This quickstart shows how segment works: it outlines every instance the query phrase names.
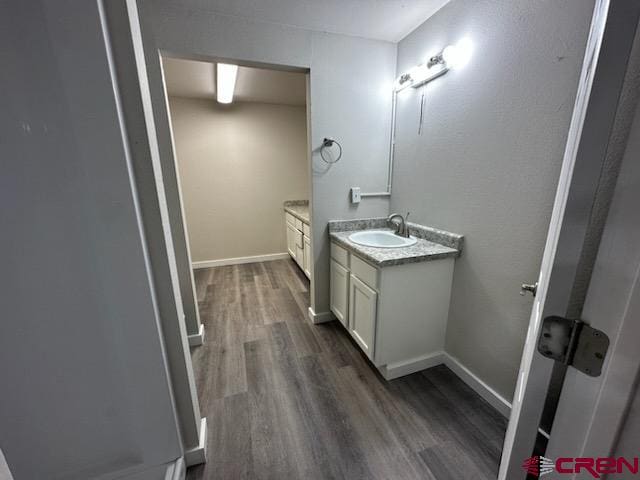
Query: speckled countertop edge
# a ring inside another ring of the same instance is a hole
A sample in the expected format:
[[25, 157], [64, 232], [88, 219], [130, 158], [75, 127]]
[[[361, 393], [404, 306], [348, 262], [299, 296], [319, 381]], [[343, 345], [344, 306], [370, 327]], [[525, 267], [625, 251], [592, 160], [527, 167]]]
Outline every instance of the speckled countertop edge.
[[386, 217], [372, 217], [374, 218], [369, 218], [346, 220], [333, 220], [328, 222], [329, 232], [343, 232], [347, 231], [351, 232], [355, 231], [371, 229], [381, 229], [388, 228], [387, 219]]
[[[464, 236], [462, 235], [417, 224], [411, 222], [407, 222], [410, 234], [416, 237], [453, 248], [457, 250], [462, 251]], [[387, 217], [373, 217], [367, 218], [348, 220], [333, 220], [328, 222], [329, 232], [334, 232], [355, 231], [373, 229], [388, 229]]]
[[380, 267], [436, 260], [451, 257], [460, 257], [464, 236], [408, 222], [410, 233], [418, 239], [417, 243], [409, 247], [391, 249], [387, 248], [367, 247], [351, 242], [348, 237], [355, 231], [375, 229], [392, 231], [388, 228], [386, 217], [375, 217], [377, 218], [360, 219], [344, 221], [329, 221], [329, 238], [366, 261]]
[[309, 202], [310, 201], [306, 200], [287, 200], [283, 202], [284, 207], [297, 206], [307, 206], [308, 208]]
[[308, 200], [291, 200], [283, 202], [283, 207], [285, 211], [296, 217], [306, 224], [310, 225], [309, 204]]

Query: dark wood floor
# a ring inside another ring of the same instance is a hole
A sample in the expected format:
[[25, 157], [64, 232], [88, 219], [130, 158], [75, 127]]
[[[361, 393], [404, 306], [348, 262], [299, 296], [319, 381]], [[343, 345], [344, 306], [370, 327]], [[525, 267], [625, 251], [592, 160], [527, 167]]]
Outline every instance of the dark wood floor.
[[206, 329], [205, 344], [192, 351], [202, 414], [209, 420], [208, 463], [188, 469], [189, 480], [247, 478], [294, 479], [495, 479], [506, 425], [504, 418], [445, 367], [441, 366], [388, 382], [378, 375], [337, 322], [313, 326], [305, 315], [309, 304], [308, 281], [291, 260], [278, 261], [196, 270], [195, 278], [201, 317]]

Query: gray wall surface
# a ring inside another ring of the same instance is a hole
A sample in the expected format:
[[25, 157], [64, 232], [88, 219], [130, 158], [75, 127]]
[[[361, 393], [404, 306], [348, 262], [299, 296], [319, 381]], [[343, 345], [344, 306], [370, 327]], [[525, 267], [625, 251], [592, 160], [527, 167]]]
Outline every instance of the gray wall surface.
[[0, 98], [0, 211], [2, 267], [0, 278], [0, 303], [3, 309], [0, 324], [0, 446], [16, 479], [85, 479], [108, 474], [113, 478], [169, 462], [182, 455], [148, 263], [126, 147], [123, 138], [97, 2], [67, 1], [0, 2], [0, 87], [4, 93]]
[[[247, 64], [264, 64], [310, 70], [310, 144], [314, 151], [312, 162], [311, 208], [313, 220], [314, 287], [312, 293], [312, 305], [317, 313], [327, 312], [329, 283], [328, 266], [329, 251], [327, 231], [327, 221], [332, 219], [387, 215], [389, 202], [386, 198], [366, 199], [357, 207], [349, 204], [349, 187], [360, 186], [364, 191], [385, 189], [390, 129], [391, 95], [390, 90], [395, 77], [396, 45], [392, 43], [312, 31], [266, 22], [256, 22], [236, 17], [217, 15], [210, 12], [189, 10], [146, 0], [142, 13], [153, 24], [157, 48], [175, 56], [208, 59], [227, 59]], [[328, 169], [319, 159], [317, 148], [324, 137], [333, 137], [340, 141], [344, 149], [343, 160]], [[154, 109], [165, 109], [164, 101], [153, 87]], [[162, 152], [165, 157], [173, 154], [166, 147]], [[149, 67], [149, 75], [154, 76], [153, 66]]]
[[214, 99], [172, 97], [170, 99], [170, 109], [181, 188], [193, 263], [233, 258], [287, 253], [286, 228], [283, 206], [285, 200], [307, 200], [309, 196], [306, 114], [304, 106], [296, 106], [241, 102], [220, 107]]
[[[398, 74], [424, 61], [436, 51], [465, 37], [474, 44], [470, 62], [420, 89], [406, 89], [398, 97], [395, 163], [391, 211], [411, 211], [413, 221], [465, 235], [465, 249], [455, 268], [446, 344], [447, 352], [508, 400], [512, 398], [531, 308], [531, 298], [518, 296], [520, 283], [537, 280], [594, 2], [590, 0], [544, 2], [524, 0], [453, 0], [398, 44]], [[425, 93], [423, 134], [418, 134], [421, 95]]]

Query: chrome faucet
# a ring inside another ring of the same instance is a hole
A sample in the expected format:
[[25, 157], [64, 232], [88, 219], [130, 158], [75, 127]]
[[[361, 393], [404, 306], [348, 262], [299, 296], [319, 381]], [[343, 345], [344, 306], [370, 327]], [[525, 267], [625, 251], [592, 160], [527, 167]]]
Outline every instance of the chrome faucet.
[[[401, 214], [395, 213], [391, 214], [387, 219], [388, 223], [396, 226], [395, 234], [404, 238], [409, 238], [409, 229], [406, 222], [411, 212], [408, 212], [404, 218]], [[397, 223], [392, 221], [396, 218], [399, 218], [401, 222]]]

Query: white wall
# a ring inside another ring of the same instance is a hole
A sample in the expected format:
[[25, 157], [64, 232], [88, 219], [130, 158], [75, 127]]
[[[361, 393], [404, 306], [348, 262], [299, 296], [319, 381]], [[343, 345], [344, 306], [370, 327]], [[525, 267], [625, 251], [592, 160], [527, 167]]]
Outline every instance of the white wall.
[[456, 262], [446, 345], [446, 350], [507, 399], [512, 397], [531, 307], [531, 298], [518, 296], [520, 283], [536, 281], [539, 269], [594, 2], [590, 0], [571, 2], [532, 2], [528, 0], [453, 0], [402, 41], [398, 48], [398, 73], [404, 72], [447, 45], [467, 36], [475, 46], [471, 60], [464, 68], [451, 71], [426, 87], [425, 117], [422, 136], [417, 134], [420, 90], [408, 89], [400, 93], [397, 112], [396, 157], [391, 211], [411, 211], [413, 221], [466, 235], [464, 253]]
[[[387, 215], [389, 203], [387, 199], [366, 199], [357, 207], [349, 204], [349, 188], [355, 185], [367, 190], [380, 190], [385, 188], [390, 128], [391, 97], [389, 93], [395, 76], [396, 45], [392, 43], [312, 31], [266, 22], [258, 22], [201, 11], [192, 11], [177, 7], [163, 7], [146, 0], [144, 4], [144, 13], [154, 27], [157, 47], [175, 56], [210, 59], [231, 59], [249, 64], [278, 65], [310, 70], [310, 123], [311, 145], [313, 150], [311, 201], [313, 225], [314, 287], [312, 293], [312, 305], [317, 312], [328, 312], [328, 262], [329, 254], [327, 222], [332, 219]], [[320, 161], [316, 150], [324, 137], [335, 137], [344, 146], [344, 158], [328, 170]], [[165, 108], [157, 90], [152, 90], [155, 109]], [[165, 157], [172, 153], [165, 147], [162, 152]]]
[[228, 106], [221, 106], [213, 99], [194, 99], [170, 97], [170, 110], [192, 261], [198, 262], [287, 252], [283, 206], [284, 200], [309, 199], [306, 111], [304, 107], [256, 103], [236, 102]]
[[111, 479], [171, 461], [183, 455], [158, 325], [158, 316], [128, 158], [123, 139], [97, 2], [64, 1], [3, 2], [0, 8], [0, 54], [3, 64], [0, 87], [5, 94], [0, 101], [0, 155], [3, 170], [0, 179], [0, 248], [2, 252], [0, 344], [0, 446], [16, 479], [85, 479], [109, 474]]

